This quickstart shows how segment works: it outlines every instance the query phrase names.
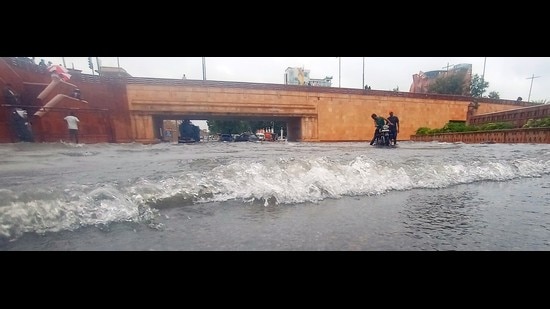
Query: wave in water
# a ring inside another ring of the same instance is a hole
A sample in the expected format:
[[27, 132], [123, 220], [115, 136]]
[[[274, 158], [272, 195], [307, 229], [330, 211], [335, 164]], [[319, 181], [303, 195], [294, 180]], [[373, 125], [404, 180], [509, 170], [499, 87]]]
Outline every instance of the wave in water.
[[525, 158], [504, 160], [431, 158], [427, 159], [410, 158], [399, 161], [362, 155], [349, 160], [325, 157], [299, 158], [281, 158], [274, 160], [257, 160], [237, 159], [221, 164], [217, 161], [199, 160], [202, 166], [215, 166], [208, 169], [187, 169], [189, 164], [165, 176], [151, 176], [108, 183], [59, 185], [51, 184], [47, 186], [25, 190], [0, 189], [0, 238], [13, 239], [27, 232], [42, 233], [76, 229], [83, 226], [108, 224], [123, 221], [147, 223], [153, 228], [161, 228], [153, 223], [159, 209], [170, 207], [180, 207], [193, 204], [237, 200], [247, 203], [257, 203], [265, 206], [277, 204], [293, 204], [339, 198], [343, 196], [363, 196], [383, 194], [393, 190], [411, 190], [419, 188], [443, 188], [459, 184], [486, 181], [505, 181], [517, 178], [539, 177], [550, 172], [550, 161]]

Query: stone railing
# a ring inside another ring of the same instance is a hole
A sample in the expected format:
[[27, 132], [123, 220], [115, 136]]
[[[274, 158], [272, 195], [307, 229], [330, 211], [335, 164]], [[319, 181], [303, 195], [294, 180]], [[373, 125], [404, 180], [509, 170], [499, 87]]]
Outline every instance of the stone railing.
[[411, 141], [416, 141], [429, 142], [433, 141], [455, 143], [453, 142], [474, 143], [543, 143], [550, 144], [550, 128], [521, 128], [519, 129], [509, 129], [505, 130], [483, 131], [465, 132], [455, 133], [444, 133], [424, 135], [412, 135], [410, 138]]

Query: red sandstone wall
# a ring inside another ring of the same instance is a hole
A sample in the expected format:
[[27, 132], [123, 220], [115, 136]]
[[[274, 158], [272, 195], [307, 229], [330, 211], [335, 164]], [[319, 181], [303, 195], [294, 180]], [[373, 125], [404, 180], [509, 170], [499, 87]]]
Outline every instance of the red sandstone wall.
[[[372, 138], [374, 130], [374, 124], [370, 116], [373, 113], [389, 118], [389, 112], [393, 111], [395, 116], [400, 118], [400, 131], [398, 135], [398, 140], [409, 140], [411, 135], [415, 134], [418, 128], [423, 127], [434, 128], [441, 128], [451, 120], [465, 121], [468, 107], [472, 99], [460, 96], [430, 95], [412, 95], [405, 93], [386, 91], [370, 91], [366, 94], [333, 94], [329, 97], [321, 96], [319, 100], [312, 100], [318, 104], [318, 135], [320, 141], [366, 141]], [[505, 104], [501, 101], [489, 99], [480, 99], [478, 111], [485, 113], [519, 108], [518, 106]], [[509, 101], [512, 105], [515, 101]]]
[[469, 122], [472, 125], [480, 125], [488, 123], [505, 122], [511, 122], [514, 126], [519, 128], [526, 124], [529, 119], [539, 119], [543, 118], [550, 117], [550, 104], [542, 104], [544, 105], [539, 105], [504, 111], [489, 113], [478, 114], [470, 117]]
[[[366, 141], [371, 139], [374, 127], [370, 114], [375, 113], [387, 117], [391, 109], [400, 119], [399, 140], [408, 140], [420, 127], [441, 128], [450, 120], [466, 120], [466, 113], [472, 98], [460, 96], [445, 95], [412, 94], [402, 92], [328, 88], [264, 84], [158, 79], [134, 79], [127, 87], [128, 102], [132, 116], [132, 130], [136, 140], [154, 142], [155, 133], [151, 131], [152, 115], [165, 115], [174, 117], [184, 115], [206, 119], [213, 117], [238, 118], [247, 117], [262, 117], [281, 118], [290, 123], [292, 119], [298, 119], [289, 126], [290, 130], [289, 135], [297, 141]], [[489, 112], [517, 108], [516, 101], [479, 99], [479, 112]]]
[[[5, 57], [0, 59], [0, 88], [3, 90], [6, 84], [11, 84], [11, 88], [17, 92], [20, 96], [22, 106], [32, 109], [36, 105], [35, 98], [36, 92], [28, 91], [24, 83], [27, 82], [46, 85], [51, 79], [50, 74], [41, 69], [37, 66], [28, 64], [20, 61], [16, 61], [15, 58]], [[10, 125], [10, 117], [11, 108], [4, 106], [9, 102], [5, 102], [3, 95], [0, 98], [0, 143], [8, 143], [18, 141]], [[30, 109], [29, 116], [34, 112]], [[28, 118], [32, 121], [32, 116]]]
[[[51, 75], [36, 65], [19, 63], [12, 58], [6, 57], [0, 59], [0, 85], [2, 89], [6, 83], [11, 83], [14, 90], [21, 94], [22, 108], [28, 109], [33, 129], [33, 134], [37, 142], [53, 142], [68, 138], [66, 123], [63, 118], [73, 109], [81, 121], [81, 141], [85, 143], [110, 142], [129, 142], [133, 141], [130, 128], [130, 122], [126, 94], [126, 85], [124, 80], [81, 74], [75, 71], [71, 71], [72, 76], [68, 83], [73, 84], [81, 90], [83, 100], [87, 101], [87, 104], [81, 104], [72, 100], [68, 99], [51, 109], [42, 117], [31, 116], [57, 94], [71, 95], [73, 87], [65, 85], [58, 87], [43, 101], [36, 97], [51, 83]], [[10, 128], [9, 117], [10, 108], [1, 105], [6, 104], [2, 95], [0, 99], [0, 143], [13, 142], [17, 141]]]

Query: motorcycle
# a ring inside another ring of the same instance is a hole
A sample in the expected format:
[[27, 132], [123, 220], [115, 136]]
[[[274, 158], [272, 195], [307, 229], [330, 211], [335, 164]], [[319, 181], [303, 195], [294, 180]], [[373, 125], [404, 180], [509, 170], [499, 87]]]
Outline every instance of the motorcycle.
[[381, 127], [383, 128], [378, 129], [377, 135], [375, 140], [375, 144], [379, 146], [389, 146], [391, 145], [390, 134], [389, 126], [386, 124]]

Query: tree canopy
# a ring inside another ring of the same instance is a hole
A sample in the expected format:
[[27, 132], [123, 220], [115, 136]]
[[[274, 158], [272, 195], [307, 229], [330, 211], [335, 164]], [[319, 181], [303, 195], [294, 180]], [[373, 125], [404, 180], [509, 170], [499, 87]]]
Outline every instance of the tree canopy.
[[[486, 89], [489, 85], [489, 82], [486, 81], [481, 78], [480, 78], [478, 74], [474, 74], [476, 75], [473, 75], [471, 80], [470, 87], [471, 96], [474, 97], [482, 97], [482, 96]], [[497, 95], [498, 97], [498, 93], [496, 93]]]
[[258, 130], [273, 127], [275, 133], [279, 133], [282, 127], [285, 132], [286, 130], [286, 122], [282, 121], [262, 121], [246, 120], [248, 121], [240, 120], [208, 120], [207, 123], [210, 132], [217, 134], [239, 134], [245, 132], [250, 132], [254, 133]]
[[493, 91], [491, 91], [488, 96], [488, 98], [495, 99], [500, 99], [500, 97], [499, 92]]
[[467, 72], [458, 72], [460, 73], [448, 74], [437, 78], [432, 84], [428, 86], [428, 93], [444, 94], [459, 95], [477, 97], [481, 97], [486, 89], [489, 85], [489, 83], [481, 79], [478, 74], [473, 75], [468, 85], [466, 76]]

